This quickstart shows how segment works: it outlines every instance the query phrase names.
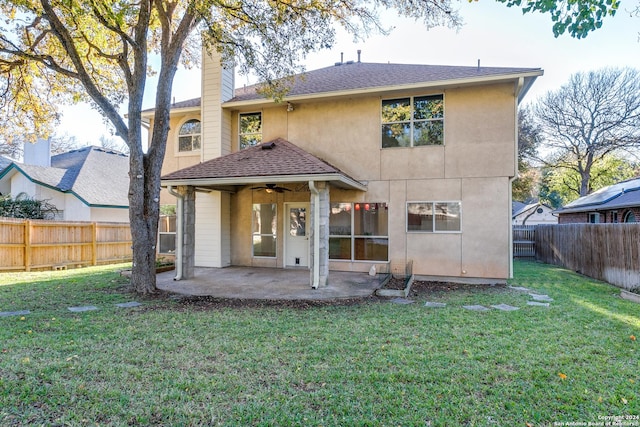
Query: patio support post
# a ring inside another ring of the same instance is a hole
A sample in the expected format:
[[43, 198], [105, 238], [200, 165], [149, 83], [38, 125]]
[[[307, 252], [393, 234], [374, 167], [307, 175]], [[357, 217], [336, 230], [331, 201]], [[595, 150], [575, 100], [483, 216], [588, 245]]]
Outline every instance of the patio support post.
[[326, 286], [328, 281], [329, 265], [329, 210], [330, 206], [329, 201], [329, 187], [326, 182], [319, 182], [309, 181], [309, 186], [312, 195], [311, 200], [311, 237], [310, 241], [311, 265], [311, 286], [315, 288]]
[[195, 187], [191, 186], [180, 186], [179, 189], [183, 196], [183, 215], [182, 220], [183, 224], [182, 259], [182, 277], [185, 279], [190, 279], [194, 277], [195, 269], [195, 215], [196, 217], [195, 200], [196, 196]]

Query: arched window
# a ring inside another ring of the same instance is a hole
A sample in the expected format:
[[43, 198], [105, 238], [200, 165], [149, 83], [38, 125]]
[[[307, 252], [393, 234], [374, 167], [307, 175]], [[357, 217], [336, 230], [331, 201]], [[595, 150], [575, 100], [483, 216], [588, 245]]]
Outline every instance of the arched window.
[[200, 140], [201, 136], [201, 124], [199, 120], [191, 119], [184, 123], [179, 129], [178, 142], [178, 146], [179, 152], [187, 152], [196, 150], [200, 150], [201, 146]]
[[629, 210], [631, 211], [626, 212], [624, 216], [624, 221], [622, 222], [629, 223], [636, 223], [637, 221], [636, 217], [633, 211]]

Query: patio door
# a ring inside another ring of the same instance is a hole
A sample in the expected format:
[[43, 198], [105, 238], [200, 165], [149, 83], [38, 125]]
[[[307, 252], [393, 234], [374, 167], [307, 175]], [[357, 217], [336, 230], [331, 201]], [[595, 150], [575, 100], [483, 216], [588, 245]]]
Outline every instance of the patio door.
[[289, 203], [285, 205], [284, 231], [285, 233], [285, 267], [307, 267], [309, 263], [309, 223], [310, 207], [309, 203]]

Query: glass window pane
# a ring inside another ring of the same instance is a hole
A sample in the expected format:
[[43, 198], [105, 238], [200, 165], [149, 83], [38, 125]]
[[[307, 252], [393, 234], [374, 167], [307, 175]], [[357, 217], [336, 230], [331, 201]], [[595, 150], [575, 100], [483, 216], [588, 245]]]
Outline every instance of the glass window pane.
[[414, 97], [414, 109], [413, 118], [416, 120], [433, 119], [444, 118], [444, 110], [443, 95], [436, 95], [432, 96]]
[[179, 151], [181, 152], [188, 151], [192, 151], [192, 137], [190, 136], [183, 136], [179, 137]]
[[364, 203], [356, 203], [354, 206], [354, 235], [365, 236], [388, 236], [388, 208], [386, 203], [374, 203], [366, 202]]
[[401, 147], [407, 147], [411, 146], [411, 127], [410, 123], [398, 123], [392, 124], [382, 125], [382, 148]]
[[460, 231], [460, 202], [450, 202], [448, 203], [435, 203], [435, 231]]
[[432, 121], [414, 122], [414, 146], [435, 145], [443, 145], [443, 121], [439, 120]]
[[253, 235], [253, 256], [260, 257], [276, 257], [276, 240], [275, 236]]
[[276, 234], [277, 227], [276, 204], [254, 204], [253, 209], [252, 232], [255, 234], [272, 235]]
[[388, 238], [354, 238], [355, 260], [376, 261], [388, 261]]
[[200, 121], [193, 119], [184, 123], [181, 127], [179, 131], [179, 135], [187, 135], [200, 134], [201, 132], [201, 128]]
[[289, 213], [289, 223], [290, 221], [289, 231], [291, 236], [304, 237], [306, 234], [306, 208], [290, 208]]
[[351, 217], [352, 205], [349, 203], [335, 203], [330, 205], [329, 230], [329, 235], [351, 235]]
[[193, 150], [197, 150], [201, 148], [200, 137], [200, 135], [194, 135], [192, 140], [192, 144]]
[[333, 238], [333, 237], [329, 239], [329, 259], [334, 259], [351, 260], [351, 237], [343, 238]]
[[240, 149], [244, 149], [261, 143], [262, 141], [262, 136], [260, 135], [241, 135], [240, 138]]
[[252, 134], [261, 133], [261, 113], [251, 113], [247, 114], [240, 114], [240, 134]]
[[175, 253], [175, 233], [170, 233], [166, 234], [159, 234], [159, 253], [167, 254], [170, 253]]
[[401, 98], [403, 99], [382, 100], [382, 123], [391, 123], [396, 122], [409, 121], [411, 117], [411, 111], [410, 98]]
[[407, 203], [407, 231], [414, 231], [433, 232], [433, 203]]
[[162, 215], [160, 216], [159, 225], [159, 232], [175, 232], [176, 230], [176, 215]]

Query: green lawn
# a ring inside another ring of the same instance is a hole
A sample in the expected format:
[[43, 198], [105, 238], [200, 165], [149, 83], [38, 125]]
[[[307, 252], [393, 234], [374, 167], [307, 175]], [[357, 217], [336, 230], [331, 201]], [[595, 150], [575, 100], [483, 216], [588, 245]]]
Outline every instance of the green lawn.
[[[32, 310], [30, 315], [0, 318], [0, 426], [50, 425], [55, 426], [189, 425], [370, 426], [517, 426], [607, 422], [602, 418], [640, 415], [640, 342], [640, 305], [620, 299], [616, 288], [552, 266], [517, 261], [513, 285], [530, 287], [555, 299], [549, 308], [527, 306], [528, 294], [501, 287], [459, 290], [418, 295], [416, 304], [407, 306], [373, 301], [357, 305], [296, 308], [255, 305], [239, 308], [194, 304], [168, 298], [138, 299], [144, 306], [131, 309], [115, 308], [115, 303], [132, 301], [115, 266], [61, 272], [0, 274], [0, 311]], [[502, 303], [523, 307], [518, 311], [470, 312], [461, 305]], [[71, 314], [66, 306], [97, 305], [98, 311]], [[426, 300], [448, 303], [446, 308], [434, 309], [423, 307]], [[640, 425], [637, 419], [621, 425]]]

